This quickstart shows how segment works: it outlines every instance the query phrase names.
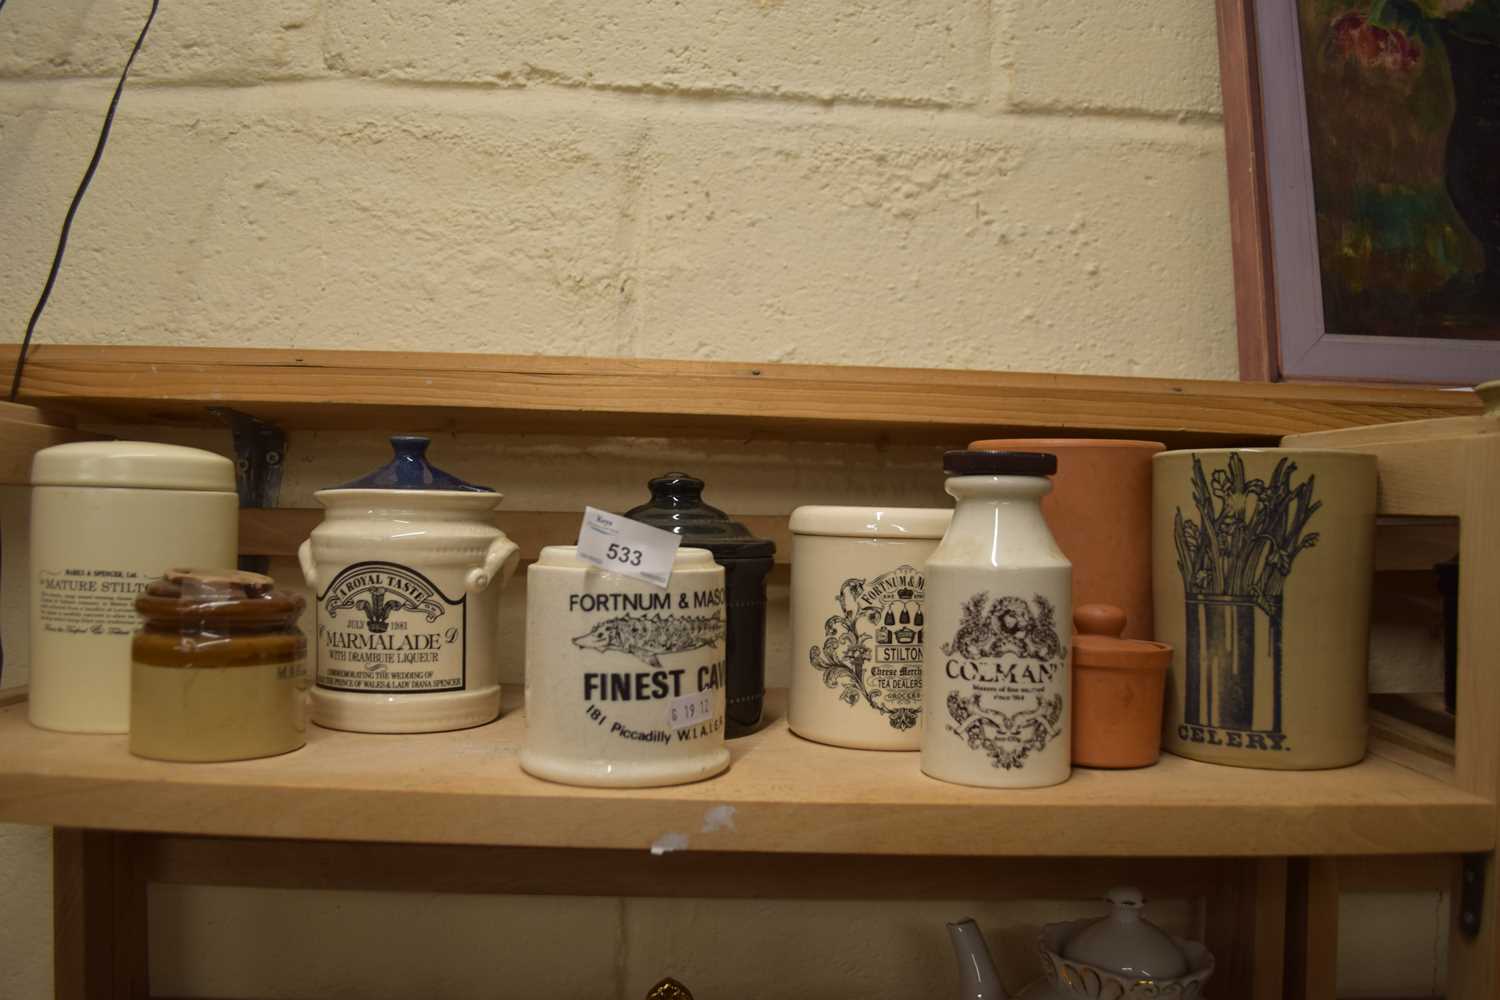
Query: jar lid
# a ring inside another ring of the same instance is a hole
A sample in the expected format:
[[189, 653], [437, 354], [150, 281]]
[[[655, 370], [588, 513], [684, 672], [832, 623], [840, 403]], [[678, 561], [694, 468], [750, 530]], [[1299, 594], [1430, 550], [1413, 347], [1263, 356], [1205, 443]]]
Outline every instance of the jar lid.
[[276, 589], [275, 580], [260, 574], [236, 570], [192, 569], [177, 568], [169, 570], [135, 599], [135, 609], [152, 625], [171, 627], [189, 626], [211, 630], [217, 627], [228, 629], [266, 628], [294, 623], [306, 605], [302, 595]]
[[426, 460], [426, 453], [431, 438], [418, 435], [396, 435], [388, 438], [395, 454], [392, 461], [363, 477], [334, 488], [338, 490], [400, 490], [493, 493], [492, 488], [471, 484], [435, 467]]
[[804, 506], [794, 509], [790, 519], [790, 529], [794, 534], [845, 537], [866, 537], [920, 539], [942, 539], [952, 519], [953, 510], [943, 508], [901, 508], [826, 506]]
[[227, 492], [234, 493], [236, 488], [234, 463], [228, 458], [200, 449], [160, 443], [131, 441], [93, 441], [57, 445], [36, 451], [32, 461], [31, 482], [33, 486], [85, 486]]
[[724, 512], [703, 502], [704, 481], [683, 472], [669, 472], [648, 481], [651, 497], [650, 501], [626, 511], [625, 517], [683, 536], [683, 544], [708, 549], [716, 559], [769, 559], [775, 552], [774, 541], [756, 537], [742, 524], [732, 519]]
[[1104, 449], [1123, 451], [1146, 451], [1154, 453], [1166, 450], [1162, 442], [1124, 439], [1092, 438], [997, 438], [978, 440], [969, 443], [967, 450], [1049, 452]]
[[[535, 565], [540, 566], [586, 570], [598, 570], [597, 566], [577, 557], [577, 545], [550, 545], [542, 548]], [[707, 549], [683, 546], [678, 548], [673, 562], [673, 572], [692, 570], [720, 569], [712, 554]]]
[[1111, 913], [1078, 931], [1065, 945], [1062, 953], [1064, 958], [1128, 977], [1156, 980], [1179, 978], [1189, 971], [1189, 964], [1182, 948], [1165, 932], [1141, 916], [1145, 901], [1139, 890], [1132, 887], [1116, 887], [1104, 896], [1111, 904]]
[[1159, 642], [1120, 638], [1128, 620], [1125, 612], [1118, 607], [1106, 604], [1084, 604], [1075, 609], [1073, 617], [1075, 632], [1073, 641], [1075, 665], [1145, 670], [1164, 670], [1171, 664], [1172, 646]]
[[970, 450], [954, 450], [945, 452], [943, 465], [945, 473], [952, 476], [1020, 476], [1041, 477], [1053, 475], [1057, 469], [1057, 460], [1054, 454], [1036, 452]]

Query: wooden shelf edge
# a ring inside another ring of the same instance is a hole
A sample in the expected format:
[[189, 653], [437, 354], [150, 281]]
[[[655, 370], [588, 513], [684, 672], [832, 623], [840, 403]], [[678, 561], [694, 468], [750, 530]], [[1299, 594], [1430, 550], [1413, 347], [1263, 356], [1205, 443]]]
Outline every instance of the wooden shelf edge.
[[[1473, 394], [1338, 384], [1278, 384], [889, 368], [387, 352], [43, 345], [32, 350], [21, 395], [93, 422], [210, 424], [209, 407], [232, 407], [277, 421], [289, 428], [397, 426], [418, 430], [464, 429], [689, 436], [760, 436], [805, 439], [853, 437], [951, 443], [984, 433], [1055, 433], [1152, 436], [1168, 443], [1271, 443], [1288, 434], [1433, 418], [1470, 416], [1481, 411]], [[0, 365], [13, 360], [15, 348], [0, 348]]]
[[[309, 748], [280, 758], [221, 765], [175, 765], [130, 758], [122, 737], [78, 737], [33, 730], [15, 707], [0, 711], [0, 821], [79, 828], [230, 837], [647, 851], [668, 833], [685, 835], [692, 852], [981, 857], [1251, 857], [1446, 854], [1493, 849], [1496, 811], [1493, 803], [1378, 757], [1340, 771], [1289, 773], [1220, 768], [1166, 755], [1156, 768], [1130, 772], [1077, 771], [1070, 783], [1050, 789], [990, 793], [923, 779], [911, 755], [867, 754], [801, 742], [780, 723], [731, 744], [736, 760], [726, 776], [691, 785], [641, 790], [574, 789], [522, 775], [514, 759], [525, 721], [518, 710], [479, 730], [411, 737], [376, 737], [312, 729]], [[733, 808], [733, 825], [704, 824], [726, 804]]]

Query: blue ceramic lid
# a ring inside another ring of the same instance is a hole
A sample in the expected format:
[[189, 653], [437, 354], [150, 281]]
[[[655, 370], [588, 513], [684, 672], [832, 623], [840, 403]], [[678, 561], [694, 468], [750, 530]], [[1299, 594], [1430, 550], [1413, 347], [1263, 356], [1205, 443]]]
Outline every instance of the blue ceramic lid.
[[429, 437], [414, 435], [395, 435], [389, 439], [395, 454], [393, 460], [370, 474], [335, 488], [344, 490], [380, 489], [446, 491], [481, 493], [494, 493], [493, 489], [468, 483], [430, 464], [425, 454], [430, 442]]

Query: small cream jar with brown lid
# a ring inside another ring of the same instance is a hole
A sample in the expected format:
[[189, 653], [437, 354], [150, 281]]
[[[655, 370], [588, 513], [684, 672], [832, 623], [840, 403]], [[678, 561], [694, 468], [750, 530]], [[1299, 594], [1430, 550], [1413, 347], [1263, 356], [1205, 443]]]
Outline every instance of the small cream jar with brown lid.
[[307, 680], [305, 639], [296, 623], [305, 603], [302, 597], [276, 589], [270, 577], [239, 571], [170, 570], [134, 602], [145, 623], [132, 639], [130, 751], [138, 756], [175, 761], [225, 761], [270, 756], [295, 750], [305, 744]]

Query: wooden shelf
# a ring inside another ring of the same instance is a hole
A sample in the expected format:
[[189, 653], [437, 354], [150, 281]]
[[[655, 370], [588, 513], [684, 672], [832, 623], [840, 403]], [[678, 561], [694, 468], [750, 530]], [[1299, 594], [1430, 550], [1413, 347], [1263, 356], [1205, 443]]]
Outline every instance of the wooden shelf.
[[[1068, 783], [1048, 789], [1000, 792], [949, 785], [922, 776], [916, 754], [861, 752], [804, 742], [786, 729], [779, 691], [770, 699], [772, 723], [753, 736], [731, 741], [735, 761], [727, 775], [693, 785], [647, 790], [580, 790], [525, 776], [516, 759], [524, 724], [519, 690], [510, 690], [505, 714], [494, 724], [463, 732], [399, 737], [340, 733], [311, 727], [308, 747], [280, 758], [224, 764], [184, 765], [141, 760], [128, 754], [125, 737], [58, 734], [31, 728], [20, 703], [0, 710], [0, 821], [131, 831], [307, 839], [647, 850], [667, 833], [685, 834], [691, 850], [972, 856], [1254, 856], [1437, 853], [1489, 850], [1495, 842], [1495, 811], [1490, 802], [1379, 756], [1337, 771], [1288, 773], [1219, 767], [1166, 755], [1155, 768], [1120, 772], [1078, 770]], [[706, 814], [723, 805], [733, 806], [732, 827], [704, 833]]]
[[[230, 407], [273, 420], [288, 428], [406, 429], [891, 441], [960, 444], [977, 435], [1032, 433], [1153, 437], [1172, 445], [1273, 442], [1286, 434], [1480, 413], [1473, 393], [1335, 384], [1279, 384], [911, 369], [417, 353], [188, 348], [43, 346], [32, 350], [20, 395], [27, 401], [61, 409], [93, 423], [214, 424], [209, 407]], [[0, 366], [13, 364], [15, 348], [0, 349]]]

